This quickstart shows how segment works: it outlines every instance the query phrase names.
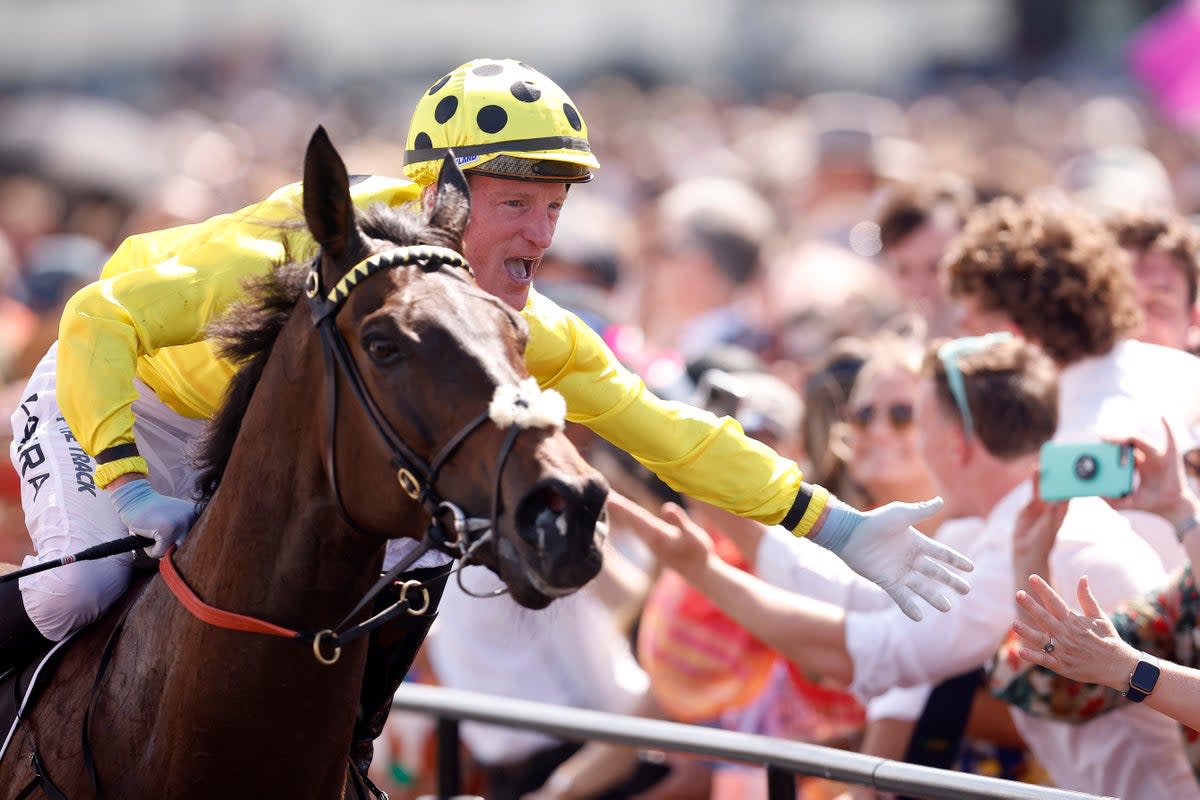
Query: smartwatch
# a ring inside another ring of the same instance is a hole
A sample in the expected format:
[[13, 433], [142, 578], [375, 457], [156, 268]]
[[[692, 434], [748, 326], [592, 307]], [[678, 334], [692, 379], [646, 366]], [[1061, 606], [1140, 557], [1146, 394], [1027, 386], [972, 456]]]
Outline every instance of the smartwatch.
[[1129, 700], [1139, 703], [1149, 696], [1155, 687], [1160, 674], [1159, 658], [1143, 652], [1140, 659], [1130, 676], [1127, 690], [1121, 694]]

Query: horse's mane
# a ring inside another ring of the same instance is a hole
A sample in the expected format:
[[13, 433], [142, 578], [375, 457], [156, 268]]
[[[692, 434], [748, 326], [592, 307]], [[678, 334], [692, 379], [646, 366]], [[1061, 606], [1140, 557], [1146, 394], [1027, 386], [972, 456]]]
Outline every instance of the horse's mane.
[[[235, 303], [209, 327], [208, 333], [219, 355], [239, 367], [228, 387], [224, 401], [202, 436], [196, 459], [198, 470], [196, 488], [203, 503], [216, 492], [229, 461], [244, 416], [280, 332], [302, 298], [306, 278], [318, 257], [301, 262], [286, 254], [283, 262], [267, 274], [247, 280], [244, 285], [248, 297]], [[358, 220], [363, 237], [354, 252], [348, 254], [349, 263], [356, 263], [372, 254], [367, 245], [372, 239], [397, 245], [426, 244], [461, 249], [461, 242], [450, 233], [427, 225], [421, 217], [377, 205], [362, 214]]]

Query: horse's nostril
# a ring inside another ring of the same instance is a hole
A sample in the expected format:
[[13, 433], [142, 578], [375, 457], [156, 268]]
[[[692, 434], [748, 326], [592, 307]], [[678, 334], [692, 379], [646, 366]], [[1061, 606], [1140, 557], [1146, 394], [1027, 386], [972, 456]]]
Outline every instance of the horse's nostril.
[[542, 500], [546, 508], [557, 514], [565, 511], [567, 504], [567, 500], [561, 493], [550, 487], [547, 487], [542, 490]]
[[568, 550], [576, 550], [593, 541], [592, 528], [595, 523], [595, 516], [603, 507], [603, 497], [591, 502], [570, 485], [553, 480], [536, 487], [525, 496], [517, 507], [514, 522], [519, 537], [546, 557], [557, 558]]

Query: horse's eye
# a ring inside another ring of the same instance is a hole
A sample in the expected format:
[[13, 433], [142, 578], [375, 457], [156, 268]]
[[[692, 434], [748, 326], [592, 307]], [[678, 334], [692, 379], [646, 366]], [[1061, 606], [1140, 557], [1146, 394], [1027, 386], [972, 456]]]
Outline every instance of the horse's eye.
[[379, 337], [374, 337], [365, 341], [364, 345], [368, 355], [375, 363], [384, 364], [393, 361], [398, 357], [399, 351], [393, 342], [387, 339]]

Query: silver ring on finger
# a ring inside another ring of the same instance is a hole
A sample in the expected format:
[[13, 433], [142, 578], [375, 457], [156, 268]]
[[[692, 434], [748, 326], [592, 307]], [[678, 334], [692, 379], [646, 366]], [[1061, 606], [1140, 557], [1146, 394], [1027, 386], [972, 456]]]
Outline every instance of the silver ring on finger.
[[1053, 652], [1055, 648], [1055, 644], [1052, 635], [1047, 642], [1042, 648], [1043, 652], [1048, 654]]

